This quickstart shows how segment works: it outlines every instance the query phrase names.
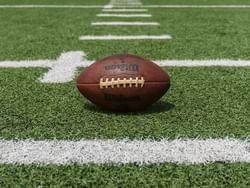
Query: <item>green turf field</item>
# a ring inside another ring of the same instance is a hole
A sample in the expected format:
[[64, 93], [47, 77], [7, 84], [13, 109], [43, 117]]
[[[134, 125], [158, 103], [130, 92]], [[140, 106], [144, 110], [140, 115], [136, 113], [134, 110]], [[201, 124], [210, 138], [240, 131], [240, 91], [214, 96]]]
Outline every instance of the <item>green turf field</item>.
[[104, 5], [109, 3], [109, 0], [90, 0], [92, 1], [86, 0], [70, 0], [72, 1], [64, 0], [56, 0], [52, 1], [48, 0], [40, 0], [36, 1], [32, 0], [21, 0], [23, 1], [14, 0], [8, 1], [10, 0], [0, 0], [0, 4], [7, 5], [14, 5], [29, 4], [33, 4], [42, 5], [46, 4], [51, 5], [59, 5], [57, 4], [64, 5], [98, 5]]
[[[24, 0], [20, 1], [16, 0], [0, 0], [0, 4], [6, 5], [10, 5], [31, 4], [37, 4], [42, 5], [46, 4], [55, 5], [61, 4], [66, 5], [105, 5], [109, 3], [109, 0], [90, 0], [92, 1], [87, 0], [81, 1], [83, 0], [70, 0], [72, 1], [64, 0], [56, 0], [52, 1], [48, 0], [35, 0], [37, 1], [31, 0]], [[142, 4], [145, 5], [149, 4], [154, 5], [152, 4], [156, 5], [165, 4], [163, 5], [170, 4], [175, 4], [179, 5], [186, 4], [192, 4], [190, 5], [197, 4], [204, 5], [213, 4], [217, 5], [218, 4], [223, 4], [221, 5], [230, 4], [250, 4], [248, 0], [208, 0], [191, 0], [187, 1], [179, 0], [141, 0]]]
[[[0, 138], [9, 140], [28, 139], [40, 140], [49, 139], [69, 140], [92, 139], [149, 139], [159, 140], [163, 138], [173, 139], [178, 138], [231, 138], [246, 139], [250, 136], [250, 67], [163, 67], [171, 76], [172, 85], [169, 91], [155, 104], [144, 112], [136, 113], [111, 113], [98, 108], [83, 98], [77, 90], [75, 83], [75, 79], [66, 83], [42, 83], [38, 80], [49, 68], [0, 68]], [[0, 61], [51, 59], [57, 59], [61, 53], [71, 51], [85, 51], [88, 60], [94, 60], [116, 53], [131, 53], [155, 60], [175, 59], [180, 60], [228, 59], [235, 60], [241, 59], [250, 60], [250, 8], [208, 8], [204, 9], [194, 8], [148, 8], [148, 13], [152, 14], [152, 18], [123, 18], [122, 21], [145, 21], [158, 22], [160, 26], [91, 26], [91, 22], [110, 21], [121, 21], [121, 18], [108, 18], [96, 17], [96, 14], [101, 13], [102, 8], [0, 8]], [[118, 165], [111, 164], [103, 165], [90, 164], [84, 165], [75, 164], [63, 166], [49, 165], [18, 165], [0, 164], [0, 187], [250, 187], [250, 168], [249, 163], [231, 163], [217, 162], [210, 164], [201, 164], [197, 165], [168, 163], [140, 166], [134, 164]], [[78, 36], [87, 35], [158, 35], [171, 34], [172, 40], [94, 41], [80, 41]], [[103, 6], [109, 4], [108, 0], [91, 0], [78, 1], [56, 0], [52, 1], [44, 0], [35, 1], [29, 0], [14, 1], [0, 0], [0, 5], [98, 5]], [[250, 5], [248, 0], [222, 0], [218, 1], [194, 0], [188, 2], [181, 0], [142, 0], [142, 5], [165, 5], [169, 4], [184, 5]], [[78, 74], [84, 69], [79, 67]]]
[[172, 86], [169, 92], [162, 98], [160, 102], [151, 107], [145, 112], [134, 114], [116, 114], [100, 110], [83, 98], [76, 88], [74, 81], [67, 84], [47, 84], [37, 83], [37, 78], [45, 70], [19, 69], [1, 69], [1, 100], [6, 102], [2, 104], [1, 113], [1, 137], [8, 138], [18, 137], [19, 138], [34, 138], [38, 139], [53, 138], [67, 139], [94, 138], [158, 138], [165, 137], [174, 138], [178, 136], [195, 138], [200, 136], [201, 138], [235, 136], [245, 138], [250, 134], [250, 121], [249, 114], [250, 106], [249, 95], [250, 91], [248, 84], [250, 81], [249, 68], [174, 68], [169, 68], [168, 71], [172, 77]]
[[249, 164], [218, 164], [191, 166], [168, 164], [153, 166], [148, 166], [140, 167], [132, 165], [122, 166], [98, 166], [94, 165], [86, 166], [78, 166], [74, 165], [70, 166], [48, 166], [44, 167], [40, 166], [12, 166], [6, 165], [0, 167], [0, 176], [1, 180], [0, 183], [6, 187], [40, 187], [118, 187], [249, 187], [250, 185], [250, 177], [249, 179], [250, 168]]
[[[83, 50], [88, 54], [88, 59], [95, 59], [115, 53], [129, 53], [141, 55], [147, 58], [156, 59], [250, 59], [249, 50], [250, 50], [249, 39], [249, 32], [250, 28], [249, 21], [249, 9], [164, 9], [160, 11], [157, 9], [150, 9], [149, 12], [154, 16], [151, 18], [136, 18], [140, 21], [146, 20], [160, 22], [161, 26], [144, 26], [140, 28], [133, 26], [126, 27], [92, 26], [90, 22], [112, 20], [119, 20], [119, 18], [98, 18], [94, 16], [102, 11], [98, 9], [7, 9], [1, 9], [0, 18], [0, 41], [0, 60], [16, 60], [57, 58], [63, 51]], [[171, 34], [174, 40], [168, 41], [125, 41], [121, 43], [120, 41], [79, 41], [78, 37], [82, 35], [104, 35], [107, 34], [118, 34], [135, 35], [146, 34]], [[126, 18], [128, 22], [134, 18]]]

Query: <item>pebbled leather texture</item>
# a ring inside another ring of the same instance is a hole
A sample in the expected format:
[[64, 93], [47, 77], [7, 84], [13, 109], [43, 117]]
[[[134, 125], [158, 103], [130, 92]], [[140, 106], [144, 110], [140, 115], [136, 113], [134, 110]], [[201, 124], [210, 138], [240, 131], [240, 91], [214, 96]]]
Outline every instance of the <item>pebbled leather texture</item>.
[[[82, 72], [77, 80], [77, 88], [84, 96], [95, 104], [105, 109], [113, 111], [123, 111], [127, 112], [144, 110], [148, 106], [154, 103], [166, 93], [170, 86], [170, 77], [162, 68], [150, 61], [137, 56], [124, 54], [126, 55], [113, 55], [97, 61]], [[101, 87], [100, 84], [105, 85], [107, 80], [107, 87]]]

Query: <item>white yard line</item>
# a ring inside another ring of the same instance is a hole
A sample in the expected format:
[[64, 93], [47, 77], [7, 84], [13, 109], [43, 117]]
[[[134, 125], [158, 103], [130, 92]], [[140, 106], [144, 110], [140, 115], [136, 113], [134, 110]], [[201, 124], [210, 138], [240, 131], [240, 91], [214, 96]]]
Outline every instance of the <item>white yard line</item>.
[[103, 7], [105, 9], [112, 9], [113, 7], [113, 5], [108, 4]]
[[[32, 60], [24, 61], [0, 61], [0, 68], [33, 68], [37, 67], [50, 68], [50, 70], [42, 76], [39, 80], [44, 83], [64, 83], [73, 80], [77, 71], [78, 67], [86, 67], [92, 64], [93, 61], [86, 60], [84, 52], [78, 51], [70, 52], [62, 53], [58, 60], [38, 60], [30, 61]], [[159, 61], [154, 61], [157, 65], [162, 66], [185, 67], [200, 67], [207, 66], [205, 67], [214, 66], [237, 67], [250, 67], [250, 60], [161, 60]], [[107, 41], [107, 35], [105, 38]], [[92, 40], [89, 37], [88, 40]]]
[[106, 9], [106, 8], [101, 11], [106, 12], [146, 12], [149, 10], [145, 9]]
[[200, 9], [205, 8], [209, 8], [207, 9], [214, 8], [250, 8], [250, 5], [143, 5], [145, 6], [141, 6], [139, 7], [146, 8], [202, 8]]
[[[0, 8], [69, 8], [69, 9], [73, 8], [82, 9], [80, 8], [87, 9], [93, 8], [97, 9], [102, 8], [105, 6], [101, 5], [33, 5], [29, 4], [31, 5], [0, 5]], [[107, 5], [104, 7], [111, 8], [114, 6], [110, 5]]]
[[115, 7], [120, 6], [140, 6], [143, 4], [139, 3], [115, 3], [117, 4], [111, 4]]
[[55, 60], [25, 60], [23, 61], [0, 61], [0, 68], [36, 68], [34, 67], [48, 68], [52, 67], [58, 62]]
[[85, 36], [81, 36], [80, 35], [79, 40], [164, 40], [171, 39], [171, 36], [169, 35], [130, 35], [126, 36], [118, 35], [109, 35], [99, 36], [87, 35]]
[[[133, 8], [139, 8], [137, 7], [144, 8], [174, 8], [172, 9], [179, 8], [193, 8], [204, 9], [202, 8], [208, 9], [221, 8], [240, 9], [249, 9], [250, 7], [250, 5], [142, 5], [138, 6], [130, 5], [128, 6], [116, 6], [116, 8], [128, 8], [126, 7]], [[106, 6], [100, 5], [0, 5], [0, 8], [43, 8], [66, 8], [73, 9], [71, 8], [82, 9], [87, 9], [94, 8], [92, 9], [107, 8], [112, 8], [115, 6], [111, 5], [104, 5]]]
[[103, 13], [95, 15], [98, 17], [119, 17], [130, 18], [145, 17], [152, 17], [152, 15], [150, 14], [104, 14]]
[[[162, 67], [170, 66], [171, 67], [213, 67], [217, 66], [224, 67], [250, 67], [250, 60], [240, 60], [218, 59], [219, 60], [213, 59], [215, 60], [152, 60], [154, 63]], [[91, 65], [95, 61], [82, 61], [80, 65], [82, 67], [86, 67]]]
[[159, 23], [155, 22], [127, 22], [129, 21], [125, 22], [124, 21], [122, 22], [110, 21], [112, 22], [94, 22], [90, 24], [93, 26], [156, 26], [160, 25]]
[[118, 2], [114, 3], [110, 3], [113, 5], [142, 5], [142, 3], [138, 2]]
[[[164, 66], [183, 67], [208, 67], [213, 66], [232, 67], [249, 67], [250, 65], [250, 60], [237, 60], [223, 59], [219, 60], [214, 59], [216, 60], [151, 60], [155, 63], [160, 66]], [[16, 61], [0, 61], [0, 68], [34, 68], [38, 67], [45, 68], [50, 68], [60, 63], [60, 59], [58, 60], [30, 60], [24, 61], [26, 60]], [[80, 67], [86, 67], [92, 64], [95, 61], [85, 60], [84, 59], [84, 55], [80, 57], [83, 59], [80, 63], [74, 64]], [[63, 54], [59, 57], [62, 57], [66, 54], [70, 54], [71, 58], [67, 60], [71, 62], [77, 57], [74, 56], [78, 53], [67, 52], [67, 53], [61, 53]], [[64, 65], [68, 68], [70, 68], [68, 66]]]
[[165, 66], [184, 67], [203, 67], [216, 66], [235, 67], [239, 67], [250, 66], [250, 60], [231, 60], [223, 59], [219, 59], [217, 60], [160, 60], [154, 61], [157, 65], [161, 66]]
[[0, 164], [23, 164], [27, 165], [32, 164], [40, 164], [44, 165], [51, 164], [61, 165], [76, 164], [87, 164], [91, 163], [98, 164], [122, 164], [135, 163], [141, 165], [166, 163], [167, 162], [183, 164], [204, 164], [216, 162], [226, 162], [230, 163], [241, 162], [250, 162], [250, 143], [243, 140], [226, 138], [224, 139], [207, 139], [203, 140], [193, 139], [181, 139], [169, 140], [163, 139], [159, 141], [149, 140], [117, 140], [113, 139], [105, 140], [101, 140], [97, 139], [93, 140], [83, 140], [77, 141], [61, 140], [46, 140], [42, 141], [26, 140], [0, 140]]
[[142, 4], [140, 0], [111, 0], [109, 4], [111, 4], [115, 6], [118, 5], [141, 5]]
[[51, 70], [47, 73], [43, 75], [40, 79], [41, 82], [44, 83], [63, 83], [68, 82], [74, 79], [75, 78], [75, 74], [77, 70], [77, 66], [78, 68], [81, 64], [81, 62], [85, 57], [85, 56], [84, 52], [80, 51], [76, 51], [74, 52], [70, 52], [64, 53], [58, 58], [57, 62]]
[[[45, 83], [65, 83], [73, 80], [79, 67], [86, 67], [91, 65], [95, 61], [90, 61], [86, 59], [85, 53], [81, 51], [73, 51], [71, 52], [62, 53], [57, 60], [38, 60], [30, 61], [32, 60], [22, 61], [0, 61], [0, 68], [33, 68], [40, 67], [49, 69], [49, 71], [43, 74], [39, 79], [40, 82]], [[250, 60], [227, 60], [220, 60], [158, 60], [153, 60], [153, 62], [160, 66], [183, 67], [209, 67], [213, 66], [230, 67], [250, 67]], [[107, 39], [107, 36], [103, 37]]]

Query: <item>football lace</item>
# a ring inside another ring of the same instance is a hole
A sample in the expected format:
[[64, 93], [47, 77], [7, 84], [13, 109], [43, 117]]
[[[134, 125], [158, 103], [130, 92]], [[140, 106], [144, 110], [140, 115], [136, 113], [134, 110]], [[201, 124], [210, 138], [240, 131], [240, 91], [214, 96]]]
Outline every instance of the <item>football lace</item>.
[[121, 87], [125, 88], [128, 87], [132, 88], [130, 87], [143, 87], [145, 82], [144, 78], [142, 77], [140, 78], [136, 77], [135, 79], [131, 78], [125, 78], [121, 79], [119, 78], [116, 79], [112, 78], [111, 79], [107, 78], [106, 79], [102, 78], [101, 77], [100, 82], [99, 84], [101, 89], [106, 88], [112, 87], [111, 88], [117, 87], [117, 88]]

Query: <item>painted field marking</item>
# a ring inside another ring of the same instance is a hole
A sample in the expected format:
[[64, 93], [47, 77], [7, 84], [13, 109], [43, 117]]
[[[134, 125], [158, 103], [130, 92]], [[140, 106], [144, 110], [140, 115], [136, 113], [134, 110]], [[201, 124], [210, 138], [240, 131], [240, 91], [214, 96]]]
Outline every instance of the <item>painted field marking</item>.
[[116, 3], [111, 5], [115, 6], [113, 7], [120, 6], [140, 6], [143, 4], [139, 3]]
[[[30, 61], [32, 60], [22, 61], [0, 61], [0, 68], [33, 68], [40, 67], [49, 69], [50, 70], [42, 75], [39, 79], [40, 82], [47, 83], [65, 83], [73, 80], [77, 71], [79, 67], [87, 67], [91, 65], [94, 61], [86, 60], [86, 56], [84, 52], [80, 51], [74, 51], [70, 52], [62, 53], [57, 60], [36, 60]], [[224, 59], [220, 60], [162, 60], [156, 61], [158, 60], [153, 60], [153, 62], [160, 66], [183, 67], [209, 67], [213, 66], [230, 67], [250, 67], [250, 60], [229, 60]]]
[[116, 4], [118, 5], [113, 5], [113, 8], [144, 8], [142, 6], [144, 5], [137, 5], [129, 4], [125, 5], [121, 4]]
[[101, 11], [106, 12], [146, 12], [149, 10], [147, 9], [104, 9]]
[[220, 59], [214, 60], [160, 60], [154, 61], [157, 65], [161, 66], [165, 66], [182, 67], [207, 67], [213, 66], [232, 67], [241, 67], [250, 66], [250, 60], [238, 60]]
[[91, 25], [94, 26], [156, 26], [160, 25], [159, 23], [155, 22], [130, 22], [126, 21], [125, 23], [125, 21], [121, 22], [112, 21], [110, 22], [92, 22]]
[[102, 8], [107, 9], [112, 9], [113, 7], [114, 6], [109, 4], [107, 5], [106, 5]]
[[[225, 9], [229, 8], [230, 9], [249, 9], [250, 7], [250, 5], [145, 5], [135, 6], [131, 5], [129, 6], [116, 6], [116, 8], [128, 8], [126, 7], [133, 8], [139, 8], [137, 7], [144, 8], [169, 8], [176, 9], [189, 8], [194, 9], [192, 8], [204, 9], [202, 8], [208, 9], [212, 9], [216, 8], [221, 9], [225, 8]], [[94, 8], [92, 9], [107, 8], [114, 8], [114, 6], [112, 5], [104, 5], [106, 6], [98, 5], [0, 5], [0, 8], [26, 8], [24, 9], [31, 8], [59, 8], [74, 9], [72, 8], [81, 9], [87, 9]]]
[[44, 165], [53, 164], [59, 165], [78, 164], [87, 164], [91, 163], [98, 164], [125, 164], [134, 163], [140, 165], [159, 164], [167, 162], [181, 164], [206, 164], [216, 162], [223, 162], [230, 163], [243, 162], [250, 163], [250, 142], [243, 140], [228, 138], [224, 139], [207, 139], [203, 140], [193, 139], [179, 139], [171, 140], [163, 139], [159, 141], [149, 140], [114, 140], [116, 139], [102, 140], [98, 139], [92, 140], [68, 141], [70, 140], [45, 140], [41, 141], [29, 140], [0, 140], [0, 164], [23, 164], [27, 165], [34, 164]]
[[106, 8], [113, 8], [113, 6], [111, 5], [104, 5], [106, 6], [100, 5], [33, 5], [29, 4], [31, 5], [0, 5], [0, 8], [26, 8], [24, 9], [29, 8], [65, 8], [70, 9], [74, 8], [79, 9], [88, 9], [92, 8], [97, 9], [105, 7]]
[[207, 8], [250, 8], [250, 5], [145, 5], [140, 7], [145, 8], [202, 8], [200, 9]]
[[123, 6], [127, 7], [132, 6], [140, 6], [143, 4], [141, 2], [136, 0], [135, 2], [135, 0], [131, 1], [126, 0], [128, 1], [122, 0], [124, 1], [120, 0], [111, 0], [109, 4], [113, 5], [114, 7]]
[[[30, 60], [24, 61], [26, 60], [16, 61], [0, 61], [0, 68], [57, 68], [57, 64], [60, 64], [60, 60], [64, 57], [68, 56], [68, 61], [73, 62], [77, 62], [79, 63], [75, 63], [73, 67], [75, 66], [82, 67], [87, 67], [94, 63], [94, 60], [85, 60], [85, 56], [83, 54], [81, 57], [82, 60], [79, 62], [73, 60], [77, 59], [78, 54], [85, 53], [81, 51], [72, 51], [74, 52], [70, 52], [62, 53], [58, 60]], [[250, 60], [237, 60], [223, 59], [219, 60], [214, 59], [216, 60], [152, 60], [154, 63], [160, 66], [165, 67], [163, 66], [182, 67], [208, 67], [212, 66], [231, 67], [249, 67], [250, 65]], [[63, 66], [67, 67], [67, 70], [71, 68], [65, 64]]]
[[57, 61], [55, 60], [25, 60], [21, 61], [0, 61], [0, 68], [37, 68], [35, 67], [42, 68], [51, 68], [57, 64]]
[[68, 82], [74, 79], [77, 68], [78, 67], [81, 65], [81, 62], [85, 56], [84, 52], [80, 51], [77, 51], [73, 52], [69, 52], [61, 54], [62, 55], [58, 58], [57, 62], [50, 71], [43, 75], [39, 80], [43, 83], [63, 83]]
[[88, 35], [84, 35], [86, 36], [81, 36], [80, 35], [79, 40], [168, 40], [172, 38], [170, 35], [130, 35], [126, 36], [118, 35], [108, 35], [100, 36]]
[[110, 3], [110, 4], [115, 5], [141, 5], [142, 4], [140, 0], [111, 0]]
[[121, 2], [114, 2], [109, 4], [116, 5], [140, 5], [143, 3], [139, 2], [130, 2], [125, 1]]
[[152, 17], [152, 15], [150, 14], [106, 14], [100, 13], [102, 14], [97, 14], [97, 17], [120, 17], [129, 18], [144, 17]]

